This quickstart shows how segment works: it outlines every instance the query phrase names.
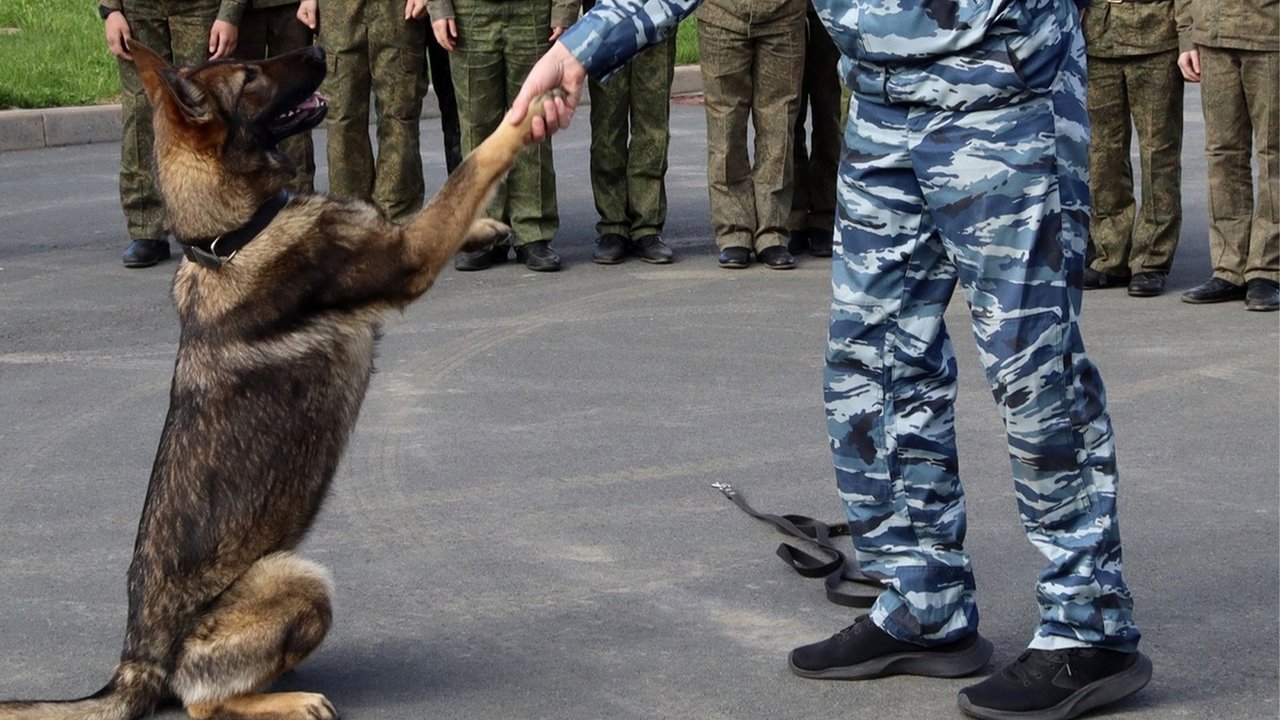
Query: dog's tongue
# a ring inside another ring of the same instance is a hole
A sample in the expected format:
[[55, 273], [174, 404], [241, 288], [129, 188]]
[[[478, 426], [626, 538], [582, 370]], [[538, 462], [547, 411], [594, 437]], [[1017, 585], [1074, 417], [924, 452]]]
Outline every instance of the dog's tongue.
[[327, 99], [319, 93], [313, 93], [312, 95], [297, 106], [297, 109], [302, 110], [307, 110], [316, 108], [327, 103]]

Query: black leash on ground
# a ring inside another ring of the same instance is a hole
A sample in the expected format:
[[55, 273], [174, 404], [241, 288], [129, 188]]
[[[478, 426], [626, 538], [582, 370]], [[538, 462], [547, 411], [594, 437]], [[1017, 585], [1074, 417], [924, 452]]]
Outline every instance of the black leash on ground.
[[[833, 603], [854, 608], [869, 608], [875, 601], [880, 585], [861, 572], [854, 561], [848, 560], [842, 551], [836, 548], [830, 540], [835, 537], [851, 535], [848, 523], [829, 524], [806, 516], [790, 514], [780, 515], [762, 513], [754, 509], [745, 499], [740, 491], [728, 483], [719, 482], [711, 484], [746, 514], [771, 524], [780, 532], [818, 547], [824, 556], [817, 557], [786, 543], [781, 543], [775, 553], [803, 577], [823, 578], [827, 598]], [[877, 589], [871, 593], [851, 591], [853, 585], [871, 586]]]

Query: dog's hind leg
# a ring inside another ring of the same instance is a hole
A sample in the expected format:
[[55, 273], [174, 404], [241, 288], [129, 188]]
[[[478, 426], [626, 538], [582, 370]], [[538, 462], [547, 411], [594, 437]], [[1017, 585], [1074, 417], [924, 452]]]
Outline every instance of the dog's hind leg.
[[331, 624], [330, 582], [326, 571], [320, 566], [285, 552], [263, 557], [221, 595], [185, 643], [170, 682], [171, 689], [194, 719], [201, 720], [331, 720], [338, 716], [323, 695], [302, 692], [258, 694], [257, 690], [297, 665], [319, 646]]

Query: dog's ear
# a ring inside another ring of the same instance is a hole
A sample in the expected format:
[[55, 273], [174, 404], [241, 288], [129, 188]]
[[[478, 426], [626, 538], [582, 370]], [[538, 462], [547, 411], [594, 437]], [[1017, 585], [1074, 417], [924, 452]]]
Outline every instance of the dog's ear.
[[154, 108], [167, 108], [174, 112], [176, 118], [198, 123], [210, 119], [212, 112], [207, 94], [196, 84], [192, 82], [151, 49], [134, 40], [128, 40], [128, 48], [144, 88]]

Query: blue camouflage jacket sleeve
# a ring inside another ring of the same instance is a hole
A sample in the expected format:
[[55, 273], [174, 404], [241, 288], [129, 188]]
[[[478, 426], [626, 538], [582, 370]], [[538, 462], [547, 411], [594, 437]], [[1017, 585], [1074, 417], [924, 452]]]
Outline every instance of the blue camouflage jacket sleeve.
[[625, 64], [642, 49], [659, 41], [675, 30], [679, 21], [692, 12], [703, 0], [600, 0], [595, 7], [564, 33], [560, 40], [585, 67], [592, 78], [603, 79]]

